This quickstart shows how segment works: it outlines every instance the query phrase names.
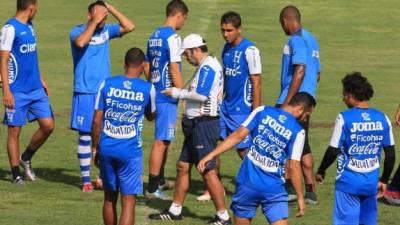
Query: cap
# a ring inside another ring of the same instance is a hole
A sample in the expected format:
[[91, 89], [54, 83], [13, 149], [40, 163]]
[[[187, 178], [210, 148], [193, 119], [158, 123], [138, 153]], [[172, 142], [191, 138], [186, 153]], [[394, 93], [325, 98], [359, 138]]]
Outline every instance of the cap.
[[188, 49], [194, 48], [206, 45], [206, 44], [204, 40], [199, 34], [190, 34], [184, 38], [181, 48], [181, 54], [187, 49]]

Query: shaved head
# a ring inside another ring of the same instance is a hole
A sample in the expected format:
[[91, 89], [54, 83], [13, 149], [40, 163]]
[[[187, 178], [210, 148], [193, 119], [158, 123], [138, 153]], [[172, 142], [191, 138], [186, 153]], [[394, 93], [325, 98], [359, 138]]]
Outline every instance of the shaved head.
[[283, 8], [280, 14], [280, 20], [286, 19], [290, 21], [295, 21], [299, 23], [301, 22], [301, 17], [300, 12], [297, 7], [293, 6], [294, 5], [290, 5]]

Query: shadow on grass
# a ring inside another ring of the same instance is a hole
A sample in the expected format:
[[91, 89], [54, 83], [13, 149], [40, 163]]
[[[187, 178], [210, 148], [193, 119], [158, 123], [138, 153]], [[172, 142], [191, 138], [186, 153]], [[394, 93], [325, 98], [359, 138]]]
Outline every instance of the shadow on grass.
[[6, 170], [0, 169], [0, 180], [7, 181], [11, 181], [11, 172], [10, 170]]
[[69, 170], [64, 168], [34, 168], [34, 170], [36, 174], [40, 179], [56, 183], [62, 183], [73, 186], [79, 188], [80, 188], [81, 183], [81, 179], [79, 176], [75, 176], [68, 174], [73, 170]]

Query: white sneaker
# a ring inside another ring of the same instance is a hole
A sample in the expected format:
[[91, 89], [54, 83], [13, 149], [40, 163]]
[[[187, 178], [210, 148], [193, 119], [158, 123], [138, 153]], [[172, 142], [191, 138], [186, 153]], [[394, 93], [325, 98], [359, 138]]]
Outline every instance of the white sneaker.
[[23, 168], [24, 168], [25, 174], [25, 175], [29, 180], [34, 181], [36, 180], [36, 176], [32, 168], [32, 165], [31, 161], [23, 161], [20, 157], [20, 162]]
[[202, 202], [206, 202], [211, 200], [211, 197], [208, 191], [205, 192], [201, 195], [196, 198], [197, 201]]

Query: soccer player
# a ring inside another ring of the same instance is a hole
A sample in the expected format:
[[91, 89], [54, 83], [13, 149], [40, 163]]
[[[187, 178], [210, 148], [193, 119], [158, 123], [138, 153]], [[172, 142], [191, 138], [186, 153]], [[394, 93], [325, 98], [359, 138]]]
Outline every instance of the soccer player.
[[[283, 49], [281, 75], [281, 90], [280, 95], [277, 101], [277, 106], [286, 105], [297, 92], [305, 92], [309, 94], [316, 100], [316, 90], [321, 71], [319, 53], [319, 44], [313, 35], [308, 31], [302, 27], [301, 20], [301, 16], [299, 10], [294, 6], [285, 6], [280, 13], [280, 21], [282, 28], [286, 35], [291, 36]], [[305, 199], [306, 203], [316, 204], [318, 201], [315, 191], [315, 183], [313, 171], [313, 158], [308, 139], [308, 133], [310, 118], [300, 122], [306, 133], [304, 148], [302, 155], [301, 162], [305, 183]], [[286, 183], [289, 194], [289, 201], [294, 201], [296, 198], [290, 179], [288, 178]]]
[[166, 11], [166, 19], [163, 26], [156, 29], [149, 38], [147, 44], [147, 58], [148, 62], [147, 75], [147, 79], [153, 83], [156, 89], [156, 95], [157, 113], [155, 121], [155, 140], [153, 144], [149, 159], [149, 182], [145, 197], [150, 198], [169, 199], [162, 190], [173, 189], [173, 182], [164, 180], [164, 167], [167, 160], [168, 148], [170, 145], [171, 141], [175, 139], [175, 131], [177, 116], [177, 110], [178, 100], [166, 95], [162, 93], [163, 90], [174, 87], [179, 88], [183, 88], [183, 81], [180, 69], [181, 67], [181, 56], [179, 53], [181, 42], [181, 37], [175, 32], [182, 28], [186, 20], [188, 13], [188, 8], [184, 2], [180, 0], [172, 0], [167, 4]]
[[[364, 224], [373, 225], [377, 224], [377, 189], [381, 195], [386, 189], [386, 184], [394, 167], [395, 157], [394, 141], [392, 131], [391, 122], [385, 114], [375, 109], [369, 107], [368, 101], [373, 97], [373, 88], [366, 78], [359, 72], [355, 72], [344, 77], [342, 81], [343, 87], [343, 100], [349, 109], [340, 113], [337, 117], [332, 137], [316, 176], [317, 181], [322, 183], [325, 175], [325, 171], [335, 160], [338, 156], [334, 206], [333, 213], [333, 225], [346, 224], [353, 225]], [[382, 147], [385, 153], [384, 168], [381, 178], [378, 180]]]
[[[93, 189], [90, 176], [90, 168], [91, 154], [90, 149], [91, 135], [90, 137], [96, 95], [100, 85], [105, 79], [111, 76], [109, 50], [110, 40], [114, 38], [121, 37], [125, 34], [132, 31], [135, 26], [127, 17], [110, 4], [103, 1], [97, 1], [89, 5], [88, 10], [88, 19], [87, 23], [76, 26], [70, 31], [70, 39], [74, 68], [74, 93], [72, 102], [71, 125], [71, 129], [75, 130], [79, 132], [78, 149], [78, 157], [80, 164], [82, 179], [82, 192], [91, 192]], [[109, 13], [113, 15], [119, 23], [117, 24], [106, 24], [106, 20]]]
[[94, 156], [95, 162], [100, 168], [104, 189], [103, 219], [106, 225], [112, 225], [117, 224], [117, 217], [116, 206], [119, 192], [121, 192], [122, 210], [118, 225], [130, 225], [134, 224], [136, 194], [143, 194], [142, 171], [142, 139], [141, 134], [143, 127], [143, 117], [145, 113], [147, 119], [152, 119], [155, 112], [155, 89], [152, 84], [139, 78], [144, 69], [145, 61], [145, 54], [138, 48], [132, 48], [125, 54], [125, 75], [121, 75], [106, 79], [101, 86], [96, 99], [95, 110], [92, 128], [92, 153]]
[[[395, 205], [400, 205], [400, 165], [399, 165], [395, 173], [389, 186], [385, 192], [384, 191], [383, 196], [387, 201], [389, 203]], [[400, 126], [400, 106], [399, 106], [396, 113], [395, 120], [397, 126]]]
[[[239, 14], [230, 10], [221, 17], [220, 25], [221, 33], [226, 42], [222, 52], [222, 57], [224, 76], [225, 96], [222, 103], [220, 116], [221, 130], [221, 138], [224, 139], [233, 132], [239, 128], [242, 122], [248, 117], [252, 110], [261, 105], [261, 79], [262, 67], [260, 53], [256, 45], [242, 36], [241, 18]], [[242, 160], [251, 144], [250, 135], [236, 146], [237, 152]], [[197, 198], [198, 201], [207, 201], [211, 199], [209, 192], [205, 190], [204, 194]]]
[[[182, 46], [187, 61], [194, 66], [198, 67], [191, 82], [189, 89], [181, 89], [173, 87], [164, 91], [165, 94], [176, 99], [184, 99], [186, 103], [185, 108], [184, 116], [182, 120], [182, 128], [184, 135], [184, 141], [180, 157], [177, 163], [177, 176], [175, 188], [174, 198], [170, 208], [160, 213], [148, 215], [150, 219], [161, 220], [181, 220], [183, 203], [189, 188], [191, 169], [193, 164], [197, 165], [199, 161], [213, 149], [214, 149], [219, 139], [220, 128], [219, 123], [219, 107], [222, 100], [223, 90], [223, 79], [222, 68], [217, 59], [209, 55], [205, 41], [199, 34], [191, 34], [184, 38]], [[221, 225], [232, 224], [224, 202], [224, 190], [222, 184], [217, 175], [215, 158], [214, 157], [204, 170], [201, 171], [201, 175], [212, 197], [212, 199], [217, 210], [217, 214], [214, 219], [210, 220], [207, 224]]]
[[256, 214], [257, 207], [261, 204], [263, 213], [270, 224], [275, 225], [281, 225], [288, 224], [288, 197], [284, 183], [285, 164], [288, 159], [290, 173], [296, 193], [299, 207], [296, 216], [299, 217], [304, 215], [305, 211], [305, 202], [302, 194], [301, 181], [301, 174], [300, 159], [305, 137], [305, 131], [300, 125], [297, 120], [304, 120], [313, 109], [315, 102], [312, 97], [305, 93], [300, 92], [295, 95], [288, 104], [283, 105], [282, 108], [278, 108], [266, 106], [262, 106], [255, 109], [236, 131], [229, 136], [214, 150], [201, 160], [197, 167], [202, 172], [211, 159], [229, 150], [251, 134], [251, 145], [244, 158], [236, 179], [236, 190], [232, 200], [231, 208], [235, 216], [234, 221], [234, 225], [249, 225], [252, 219]]
[[[0, 70], [2, 83], [3, 101], [5, 108], [5, 114], [3, 123], [8, 126], [7, 147], [9, 161], [11, 168], [13, 183], [21, 186], [24, 182], [19, 170], [20, 163], [24, 167], [26, 178], [32, 181], [36, 180], [36, 176], [32, 168], [31, 160], [33, 156], [37, 151], [45, 142], [52, 132], [55, 126], [52, 112], [48, 97], [49, 89], [44, 79], [39, 70], [37, 51], [36, 35], [32, 23], [38, 9], [38, 4], [37, 0], [17, 0], [17, 11], [15, 16], [8, 20], [1, 30], [0, 41]], [[24, 153], [20, 156], [19, 139], [21, 131], [27, 120], [32, 121], [37, 120], [40, 128], [34, 133]]]

